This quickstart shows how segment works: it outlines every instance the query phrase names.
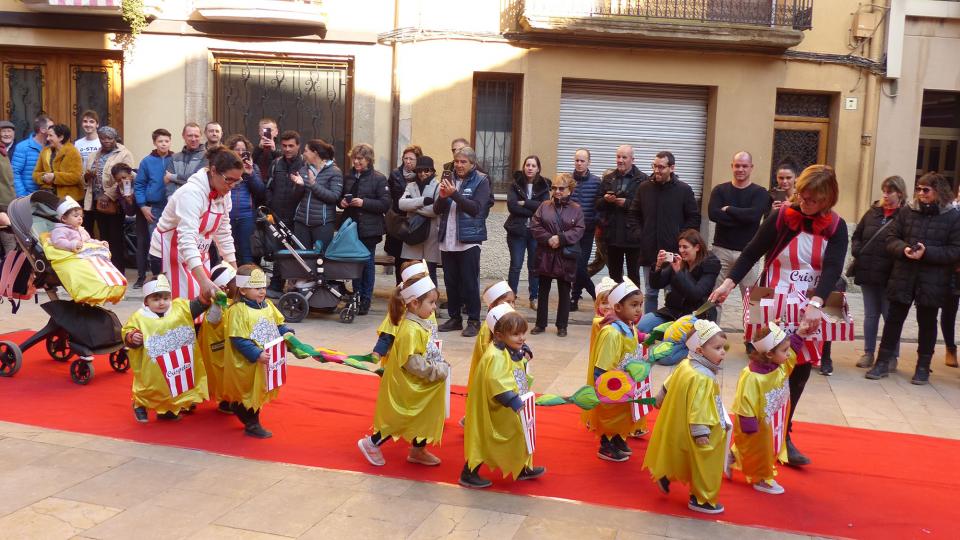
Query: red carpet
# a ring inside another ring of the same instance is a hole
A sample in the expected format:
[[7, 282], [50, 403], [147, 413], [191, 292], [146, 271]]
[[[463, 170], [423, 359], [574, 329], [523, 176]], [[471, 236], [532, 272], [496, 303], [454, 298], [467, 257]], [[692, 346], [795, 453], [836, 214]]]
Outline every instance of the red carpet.
[[[235, 456], [455, 484], [463, 462], [462, 431], [455, 423], [462, 413], [464, 398], [453, 397], [454, 413], [447, 426], [442, 447], [433, 450], [444, 462], [434, 469], [406, 463], [406, 444], [388, 443], [383, 447], [388, 464], [380, 469], [369, 465], [356, 449], [356, 440], [370, 429], [378, 378], [304, 368], [293, 368], [278, 400], [266, 406], [261, 420], [275, 435], [266, 442], [243, 436], [238, 421], [215, 411], [209, 402], [181, 422], [138, 424], [134, 421], [129, 400], [131, 374], [114, 374], [104, 357], [95, 360], [96, 376], [87, 387], [70, 382], [67, 365], [48, 359], [42, 345], [26, 353], [21, 371], [14, 378], [0, 378], [0, 420], [151, 443], [205, 450]], [[955, 496], [960, 485], [960, 441], [813, 424], [797, 424], [794, 436], [815, 463], [803, 471], [781, 467], [780, 482], [788, 492], [776, 497], [756, 492], [737, 475], [734, 482], [725, 481], [720, 497], [727, 510], [718, 519], [728, 522], [811, 534], [863, 538], [956, 538], [960, 514]], [[539, 495], [689, 517], [705, 518], [686, 509], [686, 489], [676, 484], [669, 497], [662, 496], [641, 468], [645, 441], [633, 441], [634, 459], [618, 465], [595, 458], [596, 443], [578, 423], [578, 410], [572, 407], [539, 408], [536, 463], [549, 468], [543, 479], [527, 482], [495, 481], [494, 490], [516, 494]], [[25, 334], [18, 332], [3, 339], [21, 340]]]

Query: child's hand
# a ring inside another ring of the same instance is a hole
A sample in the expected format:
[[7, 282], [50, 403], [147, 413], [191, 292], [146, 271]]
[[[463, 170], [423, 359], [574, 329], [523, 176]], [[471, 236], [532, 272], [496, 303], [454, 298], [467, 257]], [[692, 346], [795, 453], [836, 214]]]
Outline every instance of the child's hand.
[[127, 341], [129, 345], [136, 348], [142, 346], [143, 342], [143, 335], [139, 330], [135, 330], [127, 334]]
[[381, 356], [378, 352], [374, 351], [370, 353], [372, 358], [376, 359], [379, 362], [381, 360]]
[[702, 437], [697, 437], [693, 440], [697, 446], [705, 446], [709, 445], [709, 437], [705, 436], [700, 436]]
[[83, 242], [78, 240], [75, 244], [74, 249], [75, 252], [79, 252], [82, 250], [83, 246]]
[[103, 248], [105, 249], [109, 249], [109, 243], [106, 241], [101, 241], [100, 243]]
[[269, 361], [269, 355], [266, 350], [262, 351], [258, 358], [258, 362], [263, 364], [267, 364]]

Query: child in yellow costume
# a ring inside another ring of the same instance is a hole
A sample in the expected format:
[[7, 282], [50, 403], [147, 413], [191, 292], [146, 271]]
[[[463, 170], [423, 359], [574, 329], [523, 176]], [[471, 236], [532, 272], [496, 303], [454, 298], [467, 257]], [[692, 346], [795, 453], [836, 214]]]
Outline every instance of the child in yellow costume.
[[789, 335], [773, 322], [760, 330], [752, 344], [755, 350], [750, 353], [750, 363], [741, 372], [732, 409], [734, 416], [733, 447], [732, 451], [735, 461], [734, 467], [741, 470], [756, 490], [775, 495], [784, 493], [785, 489], [776, 482], [776, 460], [787, 463], [786, 436], [790, 403], [789, 376], [796, 364], [797, 352], [803, 345], [803, 338], [796, 334]]
[[240, 267], [235, 278], [237, 293], [234, 304], [229, 308], [226, 318], [223, 389], [222, 399], [230, 401], [234, 413], [243, 425], [245, 434], [257, 438], [265, 439], [273, 435], [260, 424], [260, 413], [263, 406], [278, 396], [279, 388], [268, 391], [264, 366], [270, 360], [264, 346], [276, 339], [293, 331], [285, 325], [283, 316], [270, 300], [266, 299], [267, 280], [264, 272], [255, 265], [249, 264]]
[[725, 356], [726, 336], [714, 322], [698, 319], [694, 324], [694, 331], [688, 340], [689, 357], [680, 362], [665, 382], [657, 398], [660, 410], [642, 466], [648, 469], [661, 491], [668, 494], [671, 481], [680, 481], [690, 485], [689, 509], [714, 515], [723, 512], [723, 506], [717, 500], [723, 475], [728, 444], [727, 430], [731, 427], [722, 403], [716, 375]]
[[142, 423], [148, 422], [147, 409], [155, 410], [158, 419], [175, 420], [181, 411], [187, 411], [208, 397], [206, 374], [198, 353], [193, 320], [207, 308], [198, 300], [172, 299], [170, 284], [164, 275], [143, 285], [144, 306], [133, 313], [122, 329], [123, 341], [127, 347], [133, 374], [133, 407], [136, 420]]
[[466, 425], [464, 447], [466, 462], [459, 478], [460, 485], [470, 488], [485, 488], [493, 483], [479, 475], [479, 467], [485, 463], [491, 470], [499, 469], [505, 478], [510, 474], [517, 480], [530, 480], [545, 473], [545, 467], [534, 467], [525, 442], [524, 428], [518, 412], [524, 407], [520, 398], [530, 390], [530, 380], [527, 375], [526, 366], [528, 361], [524, 352], [527, 322], [506, 303], [489, 310], [485, 323], [494, 329], [494, 344], [487, 349], [478, 365], [468, 389], [467, 409], [470, 420]]
[[[222, 308], [218, 303], [213, 303], [203, 318], [197, 335], [200, 346], [201, 355], [207, 375], [209, 395], [211, 400], [218, 402], [218, 411], [227, 414], [234, 414], [229, 400], [222, 399], [223, 389], [225, 334], [227, 324], [225, 320], [229, 308]], [[235, 283], [236, 270], [227, 263], [222, 263], [212, 269], [210, 278], [231, 299], [237, 295]]]
[[[587, 384], [593, 387], [597, 379], [605, 372], [621, 368], [629, 362], [639, 359], [640, 350], [636, 335], [635, 322], [642, 312], [643, 297], [641, 292], [631, 280], [627, 279], [609, 292], [608, 301], [613, 310], [601, 321], [594, 348], [590, 351]], [[629, 403], [601, 403], [580, 417], [586, 427], [600, 436], [599, 459], [617, 462], [628, 461], [632, 452], [624, 439], [636, 428]]]
[[[380, 360], [381, 366], [385, 366], [386, 359], [396, 335], [398, 325], [393, 323], [388, 312], [377, 330], [378, 338], [371, 355]], [[425, 261], [407, 261], [401, 265], [401, 281], [405, 281], [413, 277], [421, 274], [428, 273], [428, 267]], [[436, 317], [435, 313], [431, 313], [429, 317], [430, 321], [436, 324]]]
[[374, 466], [384, 466], [385, 460], [379, 447], [389, 438], [406, 440], [412, 444], [407, 458], [408, 462], [431, 466], [439, 465], [441, 460], [425, 449], [427, 444], [440, 444], [446, 415], [446, 379], [449, 375], [449, 364], [441, 357], [441, 347], [436, 324], [428, 319], [436, 307], [438, 291], [426, 273], [409, 278], [396, 288], [390, 300], [388, 310], [392, 323], [397, 325], [396, 338], [392, 344], [380, 383], [373, 423], [374, 434], [361, 439], [356, 443], [362, 454]]

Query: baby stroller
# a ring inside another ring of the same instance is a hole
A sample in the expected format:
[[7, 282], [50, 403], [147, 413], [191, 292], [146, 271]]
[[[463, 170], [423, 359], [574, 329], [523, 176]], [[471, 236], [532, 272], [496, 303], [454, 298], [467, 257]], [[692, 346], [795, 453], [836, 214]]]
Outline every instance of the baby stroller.
[[270, 235], [283, 247], [272, 254], [274, 270], [290, 284], [277, 302], [277, 307], [288, 322], [299, 322], [305, 319], [311, 309], [323, 309], [333, 312], [343, 302], [344, 306], [339, 313], [341, 322], [352, 323], [359, 310], [359, 297], [347, 290], [345, 280], [361, 278], [365, 264], [370, 255], [369, 250], [359, 241], [356, 224], [350, 219], [346, 219], [325, 250], [320, 241], [308, 250], [279, 219], [275, 219], [269, 207], [260, 206], [258, 212]]
[[44, 253], [40, 238], [43, 233], [50, 232], [59, 221], [56, 210], [59, 200], [53, 192], [43, 190], [12, 200], [7, 210], [19, 251], [6, 254], [6, 259], [20, 258], [19, 264], [4, 264], [4, 269], [13, 274], [3, 277], [8, 284], [14, 278], [19, 286], [4, 288], [3, 294], [12, 300], [32, 296], [34, 290], [44, 289], [50, 300], [40, 306], [51, 317], [45, 326], [19, 345], [9, 341], [0, 341], [0, 376], [11, 377], [21, 368], [22, 352], [43, 341], [49, 354], [54, 360], [65, 362], [77, 356], [70, 366], [70, 376], [76, 384], [86, 385], [94, 377], [93, 355], [110, 353], [110, 366], [119, 373], [129, 370], [129, 360], [123, 347], [120, 322], [114, 313], [103, 308], [57, 298], [56, 288], [62, 283]]

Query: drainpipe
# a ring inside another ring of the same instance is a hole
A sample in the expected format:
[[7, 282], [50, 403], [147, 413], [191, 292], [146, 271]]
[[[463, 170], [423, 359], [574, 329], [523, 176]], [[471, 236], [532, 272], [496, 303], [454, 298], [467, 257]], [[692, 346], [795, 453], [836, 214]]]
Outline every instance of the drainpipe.
[[[862, 215], [871, 203], [875, 154], [876, 135], [879, 113], [879, 102], [878, 98], [880, 75], [868, 70], [866, 74], [867, 79], [863, 106], [864, 110], [862, 123], [856, 215]], [[883, 51], [883, 37], [885, 33], [884, 29], [878, 28], [870, 39], [868, 54], [870, 60], [879, 61]], [[888, 0], [877, 0], [875, 4], [869, 4], [870, 12], [877, 11], [881, 13], [882, 25], [888, 24], [887, 19], [883, 14], [888, 8]]]
[[[390, 170], [399, 162], [398, 150], [400, 114], [400, 96], [398, 66], [398, 39], [392, 40], [391, 79], [391, 137], [389, 142], [390, 146], [390, 162], [387, 169]], [[400, 0], [394, 0], [394, 17], [393, 28], [399, 28], [399, 16]]]

